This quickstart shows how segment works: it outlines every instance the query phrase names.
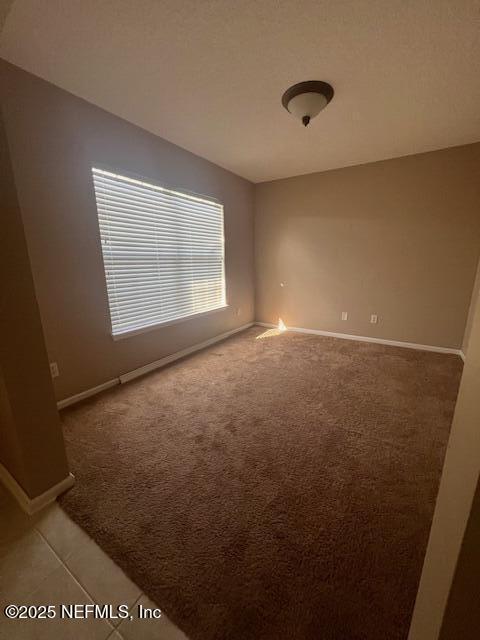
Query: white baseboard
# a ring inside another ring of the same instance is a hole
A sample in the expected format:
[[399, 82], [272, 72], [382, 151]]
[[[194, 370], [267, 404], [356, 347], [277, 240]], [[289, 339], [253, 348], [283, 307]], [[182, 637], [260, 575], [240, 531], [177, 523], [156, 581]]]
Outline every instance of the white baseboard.
[[114, 386], [118, 385], [120, 382], [119, 378], [115, 378], [99, 385], [62, 400], [57, 403], [57, 408], [62, 409], [68, 406], [78, 402], [89, 397], [97, 394]]
[[195, 352], [205, 348], [215, 343], [225, 339], [254, 325], [254, 322], [251, 322], [202, 342], [153, 362], [129, 372], [95, 387], [88, 389], [73, 396], [63, 399], [56, 404], [59, 410], [76, 403], [91, 396], [95, 395], [118, 384], [127, 382], [131, 380]]
[[[114, 386], [131, 380], [209, 346], [247, 329], [254, 325], [275, 328], [275, 324], [260, 322], [251, 322], [237, 328], [213, 337], [207, 340], [148, 364], [94, 387], [62, 400], [57, 403], [58, 409], [62, 409]], [[389, 345], [420, 350], [454, 354], [460, 356], [464, 361], [465, 357], [463, 352], [457, 349], [397, 341], [318, 330], [295, 327], [288, 327], [288, 330], [301, 333], [306, 333], [351, 340]]]
[[[318, 335], [371, 343], [414, 349], [419, 350], [459, 355], [464, 360], [464, 355], [461, 350], [447, 347], [428, 345], [370, 337], [351, 334], [346, 334], [313, 329], [309, 329], [287, 326], [288, 331]], [[256, 322], [257, 325], [274, 329], [277, 325], [269, 323], [260, 322]]]
[[119, 377], [120, 382], [124, 383], [143, 375], [149, 372], [162, 367], [172, 362], [209, 346], [227, 338], [239, 332], [246, 330], [255, 324], [253, 321], [237, 328], [216, 336], [203, 342], [170, 355], [127, 373]]
[[0, 480], [10, 492], [17, 501], [21, 507], [27, 514], [32, 515], [45, 507], [50, 503], [54, 502], [57, 497], [68, 489], [72, 487], [75, 481], [73, 474], [69, 473], [67, 477], [35, 498], [30, 498], [19, 484], [6, 468], [0, 462]]

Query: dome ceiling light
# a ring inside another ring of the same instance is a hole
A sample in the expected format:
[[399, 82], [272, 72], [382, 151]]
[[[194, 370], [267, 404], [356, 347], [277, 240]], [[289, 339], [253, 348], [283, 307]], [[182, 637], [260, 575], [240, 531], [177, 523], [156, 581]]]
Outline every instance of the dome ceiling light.
[[282, 104], [288, 112], [300, 119], [305, 126], [309, 125], [310, 120], [320, 113], [327, 105], [333, 97], [334, 93], [333, 87], [328, 83], [321, 81], [306, 81], [295, 84], [285, 91], [282, 97]]

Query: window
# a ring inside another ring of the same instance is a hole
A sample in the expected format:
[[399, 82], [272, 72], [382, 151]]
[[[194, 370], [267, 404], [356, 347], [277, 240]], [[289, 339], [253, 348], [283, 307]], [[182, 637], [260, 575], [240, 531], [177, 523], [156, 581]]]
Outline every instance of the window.
[[113, 336], [117, 336], [226, 307], [224, 264], [224, 243], [223, 206], [215, 201], [172, 190], [98, 169], [92, 168]]

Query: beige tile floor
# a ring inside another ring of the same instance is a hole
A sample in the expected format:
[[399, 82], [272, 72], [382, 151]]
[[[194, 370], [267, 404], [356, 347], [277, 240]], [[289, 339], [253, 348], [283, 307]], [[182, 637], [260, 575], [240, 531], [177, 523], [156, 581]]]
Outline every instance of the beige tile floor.
[[[0, 640], [41, 640], [54, 638], [64, 640], [187, 640], [186, 636], [163, 615], [158, 619], [138, 619], [139, 606], [157, 608], [106, 554], [55, 503], [33, 517], [25, 515], [0, 483]], [[129, 616], [126, 620], [94, 618], [90, 616], [85, 619], [61, 619], [60, 604], [97, 605], [127, 605]], [[37, 606], [54, 604], [55, 618], [36, 620], [27, 619], [13, 620], [6, 617], [4, 610], [8, 604]]]

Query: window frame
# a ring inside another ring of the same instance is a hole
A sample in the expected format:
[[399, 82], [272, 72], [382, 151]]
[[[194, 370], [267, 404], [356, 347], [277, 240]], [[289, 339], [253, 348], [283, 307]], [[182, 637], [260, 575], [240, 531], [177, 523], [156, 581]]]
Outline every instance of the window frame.
[[[99, 247], [103, 269], [105, 287], [106, 303], [110, 325], [109, 334], [113, 341], [118, 341], [152, 331], [219, 313], [226, 310], [230, 307], [228, 293], [229, 288], [227, 283], [226, 268], [225, 212], [225, 206], [223, 202], [213, 196], [209, 196], [165, 183], [153, 178], [116, 168], [98, 162], [90, 165], [90, 174], [97, 226]], [[195, 312], [188, 315], [159, 322], [135, 329], [129, 330], [115, 334], [113, 330], [112, 318], [107, 284], [106, 271], [103, 250], [102, 237], [98, 215], [97, 201], [94, 183], [94, 170], [103, 171], [139, 184], [144, 184], [177, 193], [182, 196], [188, 196], [221, 206], [222, 210], [222, 223], [223, 273], [224, 295], [225, 304], [215, 308], [204, 311]]]

